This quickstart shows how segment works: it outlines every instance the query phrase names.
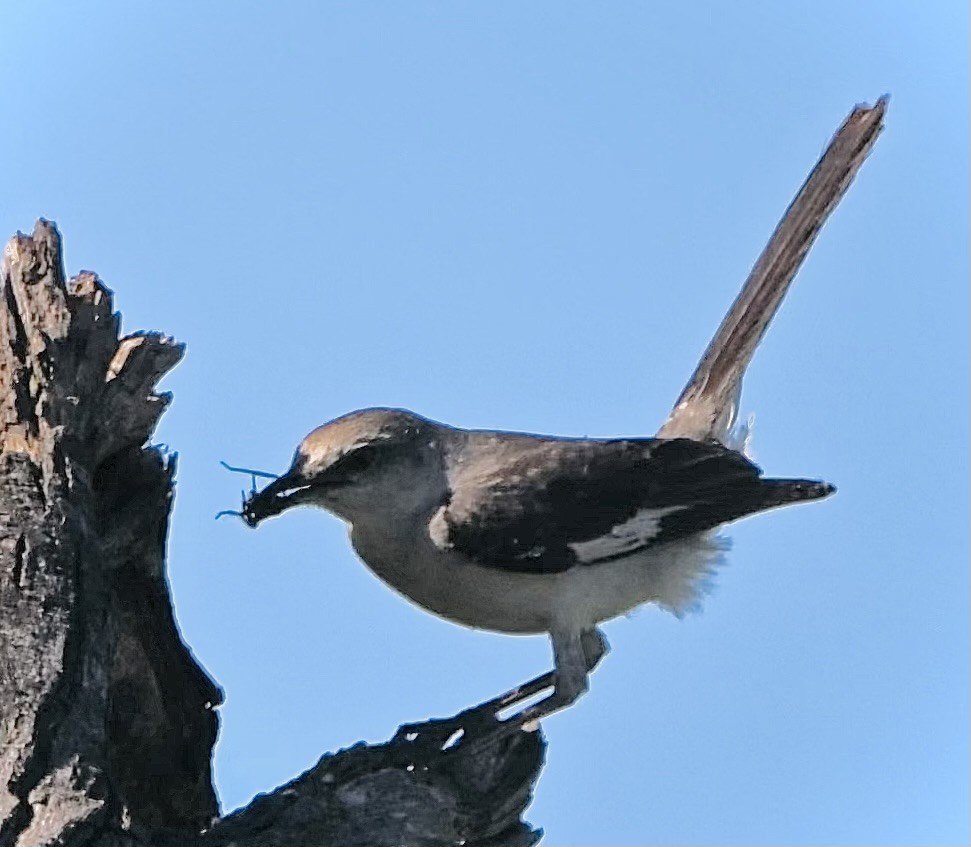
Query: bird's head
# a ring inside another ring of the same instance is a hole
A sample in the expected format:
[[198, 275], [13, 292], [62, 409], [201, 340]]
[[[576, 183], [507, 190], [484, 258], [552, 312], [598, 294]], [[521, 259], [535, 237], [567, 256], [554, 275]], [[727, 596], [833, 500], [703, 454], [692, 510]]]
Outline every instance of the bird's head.
[[408, 481], [419, 481], [424, 475], [420, 471], [434, 469], [439, 425], [404, 410], [376, 408], [350, 413], [319, 427], [306, 436], [298, 447], [289, 470], [261, 491], [253, 494], [244, 503], [242, 517], [253, 528], [263, 520], [298, 505], [317, 505], [353, 522], [366, 513], [373, 512], [390, 498], [401, 498], [402, 493], [408, 493]]

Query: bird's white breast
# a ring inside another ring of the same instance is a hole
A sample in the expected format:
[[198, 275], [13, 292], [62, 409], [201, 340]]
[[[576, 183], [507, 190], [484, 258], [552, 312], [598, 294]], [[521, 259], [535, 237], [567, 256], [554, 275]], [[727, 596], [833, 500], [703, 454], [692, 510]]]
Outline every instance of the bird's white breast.
[[698, 601], [728, 545], [711, 532], [642, 550], [619, 558], [590, 565], [577, 565], [560, 573], [526, 573], [475, 564], [457, 552], [437, 547], [426, 533], [410, 538], [387, 538], [378, 528], [352, 527], [351, 538], [355, 550], [369, 568], [390, 587], [437, 615], [469, 627], [507, 633], [540, 633], [558, 629], [588, 629], [601, 622], [629, 612], [646, 602], [654, 602], [677, 614], [690, 610]]

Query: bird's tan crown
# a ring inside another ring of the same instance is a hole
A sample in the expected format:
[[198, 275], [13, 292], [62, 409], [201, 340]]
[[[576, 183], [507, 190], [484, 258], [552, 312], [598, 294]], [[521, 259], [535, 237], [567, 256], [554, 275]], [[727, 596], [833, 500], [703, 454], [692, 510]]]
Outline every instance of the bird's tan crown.
[[364, 444], [404, 442], [415, 436], [432, 422], [405, 410], [385, 408], [372, 408], [349, 413], [320, 426], [307, 435], [299, 447], [299, 453], [312, 461], [327, 456], [344, 453], [353, 448]]

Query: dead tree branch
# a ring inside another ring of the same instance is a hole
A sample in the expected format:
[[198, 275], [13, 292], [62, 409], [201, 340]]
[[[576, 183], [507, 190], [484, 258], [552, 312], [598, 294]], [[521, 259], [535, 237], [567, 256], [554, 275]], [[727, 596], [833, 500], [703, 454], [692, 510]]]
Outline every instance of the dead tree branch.
[[183, 346], [154, 332], [120, 337], [110, 292], [89, 272], [65, 282], [58, 232], [42, 220], [31, 236], [18, 235], [7, 244], [2, 267], [3, 308], [0, 317], [0, 845], [273, 844], [531, 844], [539, 835], [520, 820], [542, 763], [544, 746], [539, 735], [528, 735], [477, 759], [441, 752], [442, 735], [462, 726], [461, 720], [415, 725], [416, 736], [328, 756], [305, 775], [219, 822], [210, 764], [222, 694], [179, 638], [165, 576], [165, 544], [176, 458], [147, 443], [170, 396], [154, 393], [155, 384], [182, 358]]

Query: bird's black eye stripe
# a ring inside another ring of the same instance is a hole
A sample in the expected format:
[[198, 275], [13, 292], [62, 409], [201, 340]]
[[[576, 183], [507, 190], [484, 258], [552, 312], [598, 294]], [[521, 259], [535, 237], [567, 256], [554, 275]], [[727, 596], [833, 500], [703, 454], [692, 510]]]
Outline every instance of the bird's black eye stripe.
[[346, 454], [339, 460], [338, 467], [342, 474], [353, 474], [361, 472], [372, 466], [378, 456], [378, 451], [372, 446], [363, 446], [352, 450]]

